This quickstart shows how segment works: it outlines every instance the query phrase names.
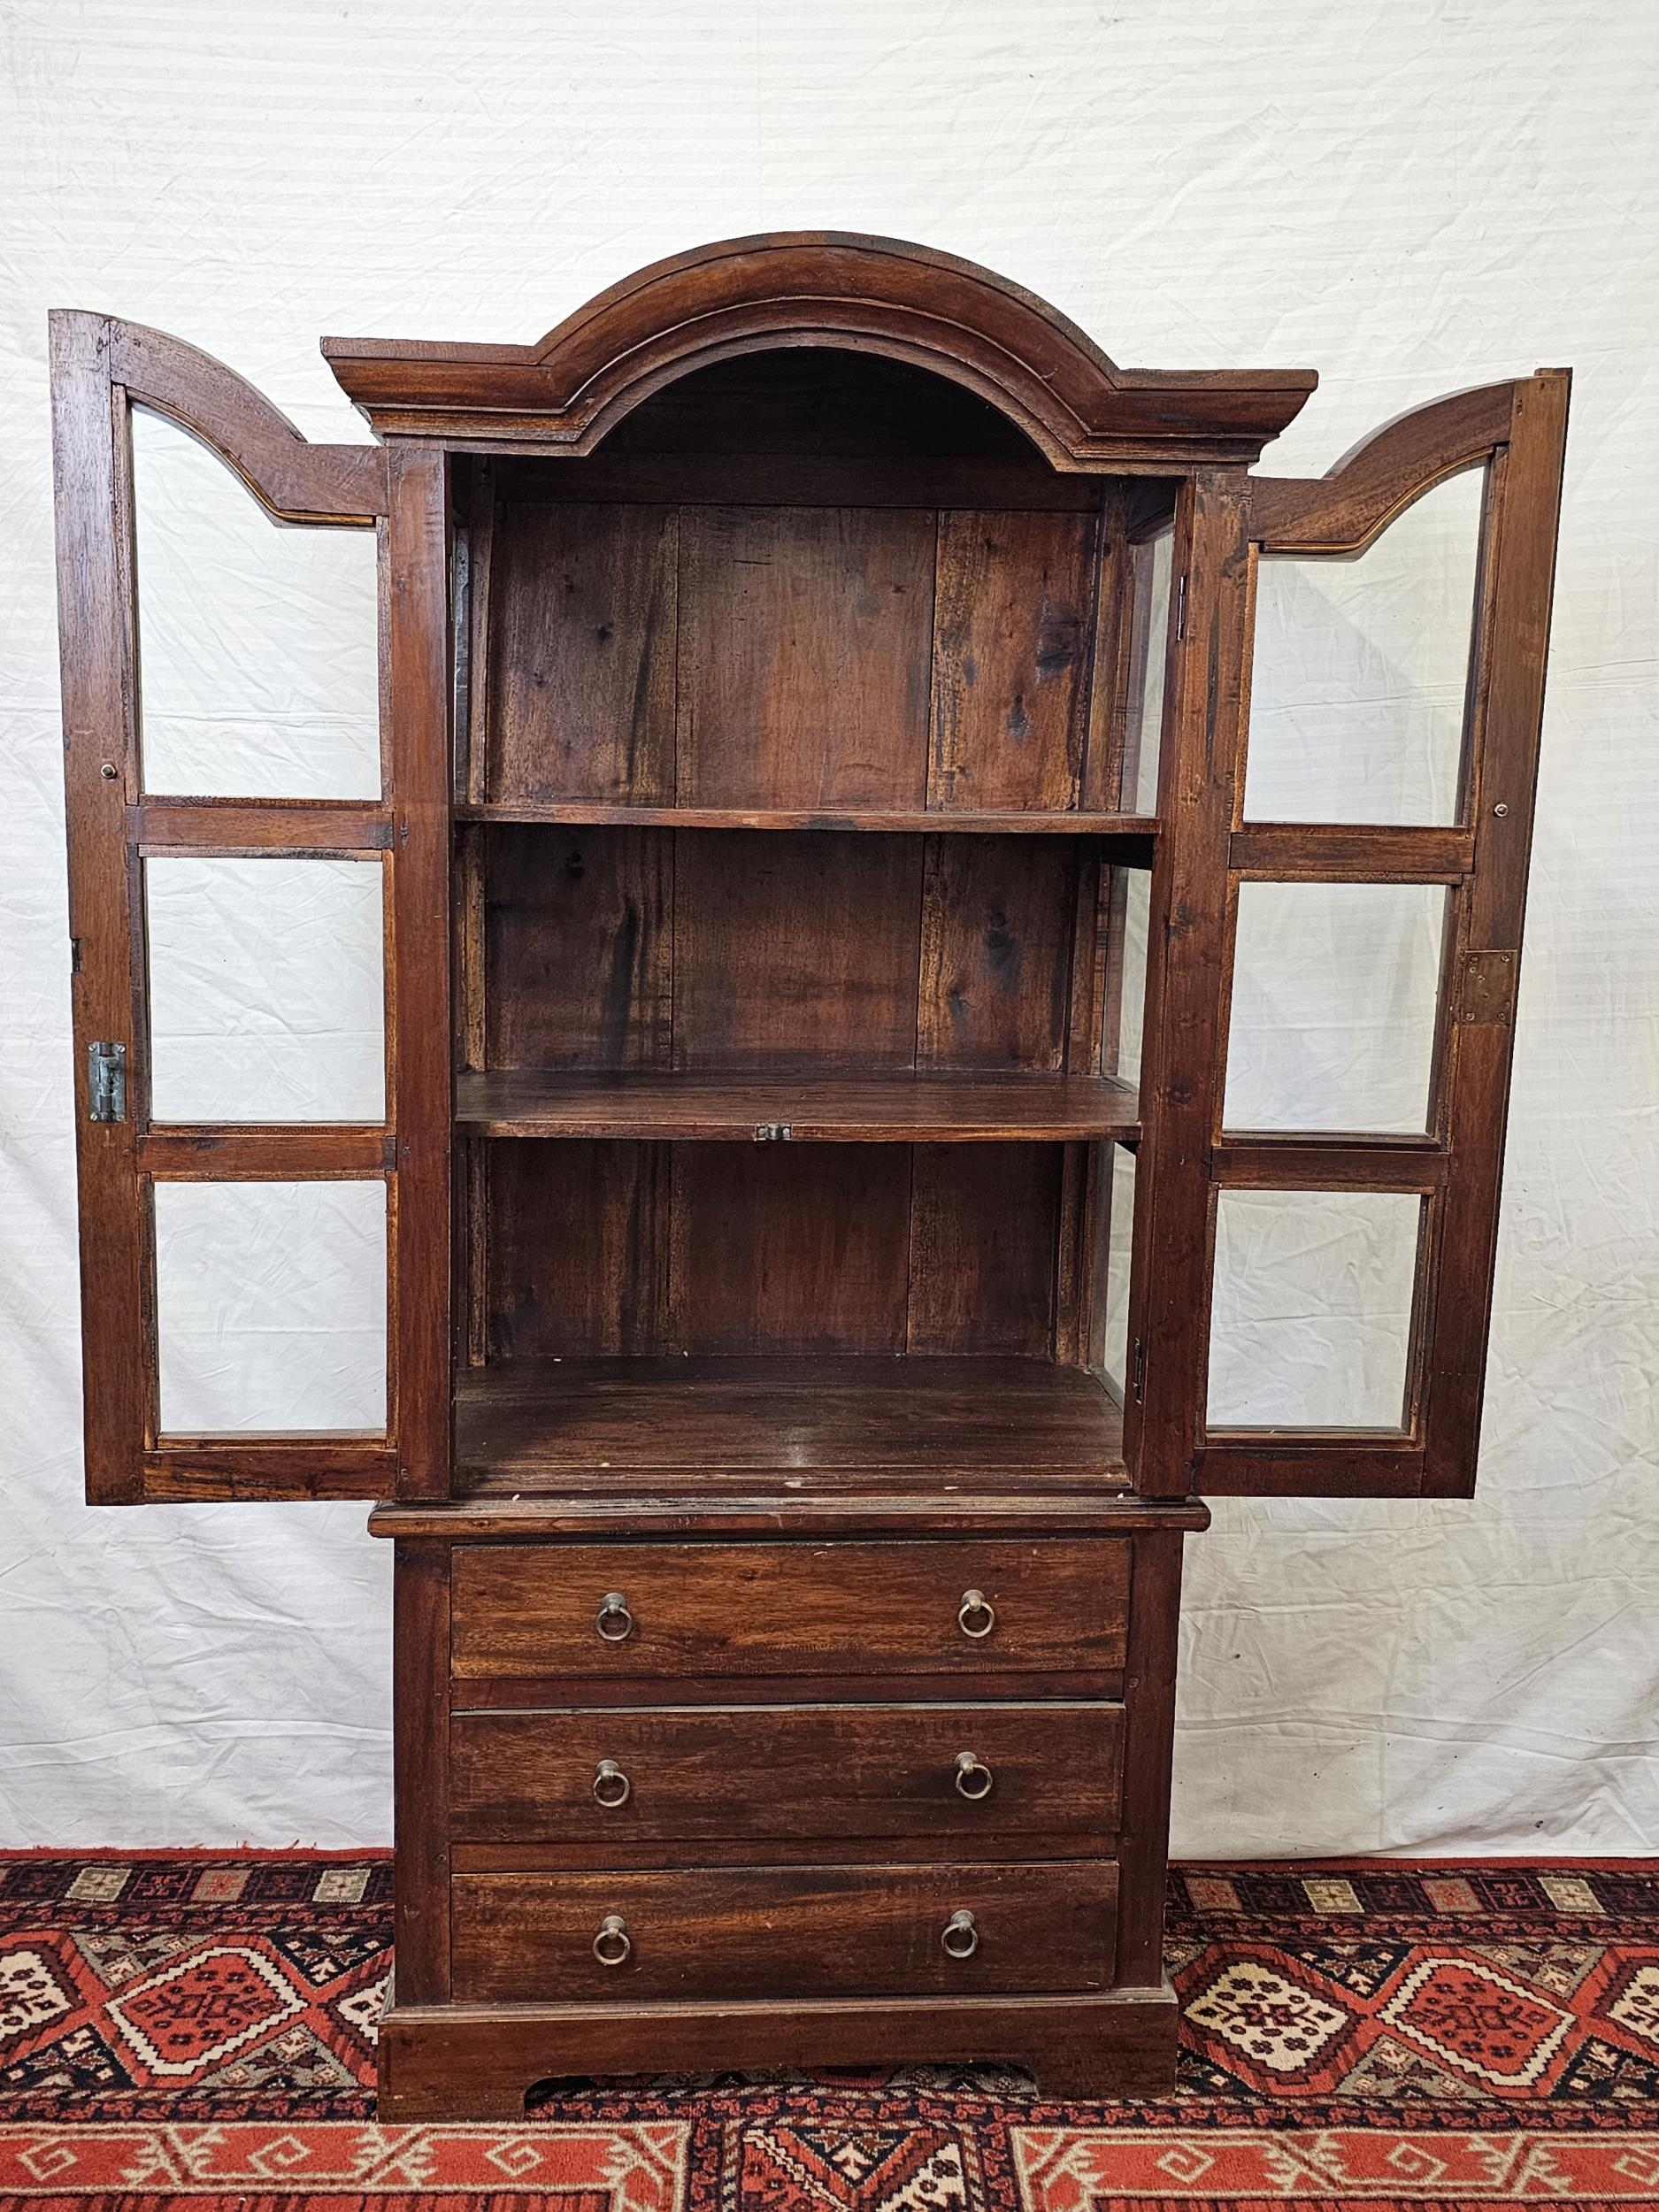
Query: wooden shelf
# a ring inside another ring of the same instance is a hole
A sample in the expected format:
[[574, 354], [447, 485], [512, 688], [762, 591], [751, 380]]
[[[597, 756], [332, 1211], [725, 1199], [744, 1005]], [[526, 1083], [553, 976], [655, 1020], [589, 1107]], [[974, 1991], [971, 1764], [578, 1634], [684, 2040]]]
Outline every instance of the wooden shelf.
[[1114, 812], [993, 810], [736, 809], [723, 807], [617, 804], [600, 801], [575, 800], [534, 804], [518, 803], [455, 805], [457, 822], [614, 826], [780, 831], [798, 830], [999, 834], [1094, 835], [1146, 843], [1149, 847], [1160, 826], [1157, 818]]
[[787, 1130], [794, 1141], [1067, 1141], [1104, 1138], [1133, 1141], [1139, 1132], [1136, 1089], [1107, 1078], [980, 1074], [838, 1078], [645, 1073], [589, 1075], [524, 1071], [463, 1073], [457, 1081], [457, 1124], [489, 1135], [584, 1139], [749, 1141]]
[[1090, 1371], [1027, 1358], [818, 1356], [789, 1358], [592, 1358], [509, 1362], [460, 1372], [456, 1395], [456, 1465], [458, 1486], [472, 1497], [616, 1492], [653, 1476], [694, 1474], [710, 1486], [764, 1477], [794, 1493], [818, 1473], [879, 1475], [883, 1486], [980, 1489], [999, 1477], [1025, 1487], [1041, 1484], [1125, 1489], [1121, 1409]]

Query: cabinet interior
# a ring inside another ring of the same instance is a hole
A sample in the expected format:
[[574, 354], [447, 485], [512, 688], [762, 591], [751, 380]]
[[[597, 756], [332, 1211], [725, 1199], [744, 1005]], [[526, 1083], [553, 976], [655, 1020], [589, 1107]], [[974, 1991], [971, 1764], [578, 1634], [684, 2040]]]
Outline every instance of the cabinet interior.
[[473, 1490], [602, 1482], [662, 1466], [705, 1473], [877, 1467], [920, 1482], [956, 1468], [1122, 1484], [1121, 1371], [1108, 1309], [1130, 1228], [1114, 1153], [1137, 1141], [1138, 1071], [1121, 1053], [1130, 872], [1148, 864], [1155, 822], [1133, 809], [1150, 784], [1140, 725], [1156, 715], [1164, 624], [1149, 556], [1172, 511], [1176, 480], [1057, 474], [995, 409], [941, 378], [858, 354], [786, 349], [695, 372], [645, 402], [585, 459], [456, 457], [457, 1331], [457, 1477]]

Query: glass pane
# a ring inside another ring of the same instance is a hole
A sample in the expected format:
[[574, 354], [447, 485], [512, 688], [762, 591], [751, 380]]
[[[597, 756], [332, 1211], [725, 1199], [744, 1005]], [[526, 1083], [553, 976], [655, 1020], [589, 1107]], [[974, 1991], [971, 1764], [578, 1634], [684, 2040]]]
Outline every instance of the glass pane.
[[1250, 882], [1240, 884], [1224, 1119], [1228, 1129], [1420, 1133], [1426, 1130], [1446, 901], [1442, 886]]
[[373, 529], [277, 526], [219, 457], [169, 419], [139, 408], [132, 411], [143, 784], [148, 792], [226, 796], [379, 797], [380, 787], [378, 675], [376, 534]]
[[1362, 556], [1345, 557], [1261, 557], [1258, 566], [1245, 811], [1251, 820], [1352, 824], [1445, 824], [1458, 818], [1458, 790], [1485, 477], [1484, 467], [1452, 478], [1418, 500]]
[[264, 1432], [383, 1432], [386, 1419], [387, 1235], [386, 1187], [381, 1182], [157, 1184], [154, 1187], [161, 1428], [173, 1436]]
[[1125, 810], [1149, 815], [1157, 811], [1158, 772], [1171, 608], [1173, 530], [1170, 526], [1131, 548], [1130, 586], [1132, 595], [1130, 662], [1125, 718], [1122, 804]]
[[382, 868], [376, 863], [327, 859], [180, 857], [145, 863], [151, 1038], [151, 1116], [156, 1121], [380, 1122], [385, 1113]]
[[1135, 1156], [1121, 1145], [1110, 1147], [1110, 1181], [1103, 1306], [1102, 1341], [1096, 1356], [1118, 1402], [1126, 1402], [1129, 1370], [1129, 1298], [1135, 1187]]
[[1210, 1425], [1398, 1429], [1402, 1428], [1422, 1201], [1415, 1193], [1295, 1192], [1227, 1189], [1219, 1193], [1207, 1415]]
[[1110, 918], [1115, 956], [1112, 964], [1114, 1002], [1109, 999], [1103, 1071], [1127, 1084], [1139, 1084], [1141, 1070], [1150, 907], [1150, 871], [1124, 868], [1116, 872]]

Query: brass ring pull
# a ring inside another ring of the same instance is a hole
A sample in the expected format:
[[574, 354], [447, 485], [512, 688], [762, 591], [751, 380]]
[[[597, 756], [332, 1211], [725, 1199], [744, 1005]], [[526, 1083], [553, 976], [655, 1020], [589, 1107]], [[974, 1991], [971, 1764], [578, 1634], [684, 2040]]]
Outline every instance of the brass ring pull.
[[993, 1771], [981, 1762], [973, 1751], [964, 1750], [956, 1755], [954, 1765], [955, 1787], [960, 1795], [972, 1801], [982, 1801], [990, 1794], [994, 1786]]
[[979, 1939], [972, 1912], [959, 1909], [950, 1916], [941, 1934], [941, 1947], [952, 1959], [964, 1960], [973, 1955], [979, 1947]]
[[631, 1955], [632, 1944], [621, 1915], [611, 1914], [604, 1916], [592, 1947], [595, 1959], [605, 1968], [620, 1968]]
[[964, 1633], [976, 1640], [988, 1636], [996, 1623], [995, 1610], [979, 1589], [972, 1588], [964, 1593], [957, 1616], [959, 1624]]
[[603, 1807], [612, 1809], [625, 1805], [631, 1794], [631, 1783], [616, 1761], [607, 1758], [599, 1762], [592, 1786], [592, 1793], [596, 1801]]
[[614, 1643], [625, 1640], [633, 1632], [635, 1623], [623, 1594], [618, 1592], [605, 1594], [595, 1619], [595, 1630], [602, 1639]]

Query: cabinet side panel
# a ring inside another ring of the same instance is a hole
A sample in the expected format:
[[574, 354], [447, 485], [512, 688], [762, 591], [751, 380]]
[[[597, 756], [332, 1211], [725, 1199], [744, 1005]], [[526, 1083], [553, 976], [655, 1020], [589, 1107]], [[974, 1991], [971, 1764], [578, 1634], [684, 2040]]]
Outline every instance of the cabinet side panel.
[[672, 803], [674, 793], [675, 644], [678, 520], [668, 506], [507, 501], [495, 516], [491, 572], [492, 657], [488, 687], [488, 794], [494, 803], [527, 804], [580, 799], [642, 804]]
[[681, 514], [678, 749], [680, 802], [686, 805], [769, 808], [920, 807], [925, 795], [935, 520], [926, 511], [833, 508], [694, 507]]

